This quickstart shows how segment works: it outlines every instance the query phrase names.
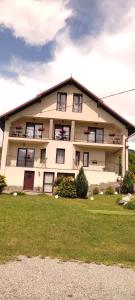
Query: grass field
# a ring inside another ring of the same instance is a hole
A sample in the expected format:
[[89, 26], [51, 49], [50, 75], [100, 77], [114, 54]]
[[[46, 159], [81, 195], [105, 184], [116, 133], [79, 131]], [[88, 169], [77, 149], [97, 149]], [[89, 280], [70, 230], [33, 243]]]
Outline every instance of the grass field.
[[33, 196], [20, 196], [14, 197], [10, 195], [0, 195], [0, 263], [14, 258], [20, 255], [33, 256], [47, 256], [60, 258], [64, 260], [72, 259], [90, 262], [112, 264], [117, 263], [125, 265], [135, 265], [135, 212], [124, 209], [116, 204], [116, 200], [119, 196], [96, 196], [94, 201], [88, 200], [83, 200], [57, 199], [45, 195]]

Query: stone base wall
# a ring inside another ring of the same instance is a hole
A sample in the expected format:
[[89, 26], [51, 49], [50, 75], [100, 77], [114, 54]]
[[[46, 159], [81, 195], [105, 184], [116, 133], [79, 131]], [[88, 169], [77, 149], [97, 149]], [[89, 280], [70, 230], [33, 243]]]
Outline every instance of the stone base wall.
[[97, 184], [91, 184], [89, 187], [89, 192], [91, 193], [95, 187], [98, 187], [99, 188], [99, 192], [100, 191], [106, 192], [105, 191], [108, 186], [111, 186], [114, 190], [115, 191], [119, 192], [120, 190], [120, 184], [117, 182], [111, 182], [109, 183], [102, 183], [95, 185]]
[[7, 186], [4, 190], [4, 192], [10, 192], [8, 193], [16, 192], [23, 191], [23, 187], [19, 186]]
[[[22, 189], [24, 188], [21, 186], [7, 186], [4, 190], [4, 192], [10, 193], [15, 192], [28, 192]], [[38, 187], [39, 188], [32, 188], [34, 189], [30, 192], [38, 193], [42, 193], [43, 191], [43, 189]]]

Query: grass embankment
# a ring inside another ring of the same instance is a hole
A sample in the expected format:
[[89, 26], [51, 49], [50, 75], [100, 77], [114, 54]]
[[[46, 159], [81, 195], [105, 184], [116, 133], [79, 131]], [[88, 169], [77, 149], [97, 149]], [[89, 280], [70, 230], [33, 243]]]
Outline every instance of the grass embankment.
[[94, 201], [86, 200], [57, 199], [45, 195], [35, 196], [20, 196], [14, 197], [10, 195], [0, 195], [0, 263], [14, 258], [20, 255], [33, 256], [47, 256], [65, 259], [72, 259], [90, 262], [103, 263], [107, 263], [111, 264], [118, 263], [125, 265], [135, 265], [135, 213], [124, 209], [116, 204], [116, 200], [119, 196], [96, 196]]

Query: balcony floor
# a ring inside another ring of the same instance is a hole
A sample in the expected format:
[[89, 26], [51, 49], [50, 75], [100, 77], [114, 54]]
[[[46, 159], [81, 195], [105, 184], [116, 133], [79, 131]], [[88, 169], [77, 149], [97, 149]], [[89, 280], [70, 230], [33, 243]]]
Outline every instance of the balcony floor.
[[123, 148], [123, 145], [121, 144], [113, 144], [97, 143], [93, 143], [85, 142], [77, 141], [72, 143], [74, 144], [72, 145], [76, 146], [80, 146], [82, 148], [91, 148], [95, 149], [93, 148], [98, 149], [96, 148], [100, 149], [112, 151], [112, 152], [115, 151], [119, 150]]

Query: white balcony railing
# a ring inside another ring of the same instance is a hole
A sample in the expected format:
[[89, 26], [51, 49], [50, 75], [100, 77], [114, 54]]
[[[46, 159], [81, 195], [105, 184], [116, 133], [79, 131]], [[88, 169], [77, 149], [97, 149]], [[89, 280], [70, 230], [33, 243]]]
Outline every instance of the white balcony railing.
[[37, 168], [46, 168], [46, 166], [47, 158], [43, 159], [39, 159], [41, 158], [35, 156], [34, 158], [30, 157], [31, 158], [27, 157], [29, 158], [26, 157], [22, 158], [18, 158], [15, 156], [7, 156], [6, 162], [6, 166], [15, 167], [20, 167]]
[[106, 144], [115, 144], [122, 145], [123, 139], [122, 135], [116, 134], [100, 134], [102, 135], [98, 134], [97, 136], [93, 136], [88, 133], [90, 132], [85, 132], [85, 133], [82, 131], [76, 131], [75, 134], [75, 141], [78, 142], [85, 142], [95, 144], [93, 143]]
[[47, 129], [39, 130], [35, 132], [27, 132], [25, 128], [21, 128], [11, 127], [9, 133], [9, 137], [21, 138], [32, 139], [48, 139], [49, 137], [49, 130]]
[[[114, 172], [118, 174], [122, 173], [121, 172], [121, 167], [120, 163], [113, 161], [107, 161], [93, 160], [89, 160], [88, 165], [86, 168], [84, 165], [84, 169], [91, 171], [99, 171]], [[83, 166], [83, 162], [81, 161], [79, 162], [75, 159], [73, 159], [73, 168], [74, 170], [78, 170]]]

